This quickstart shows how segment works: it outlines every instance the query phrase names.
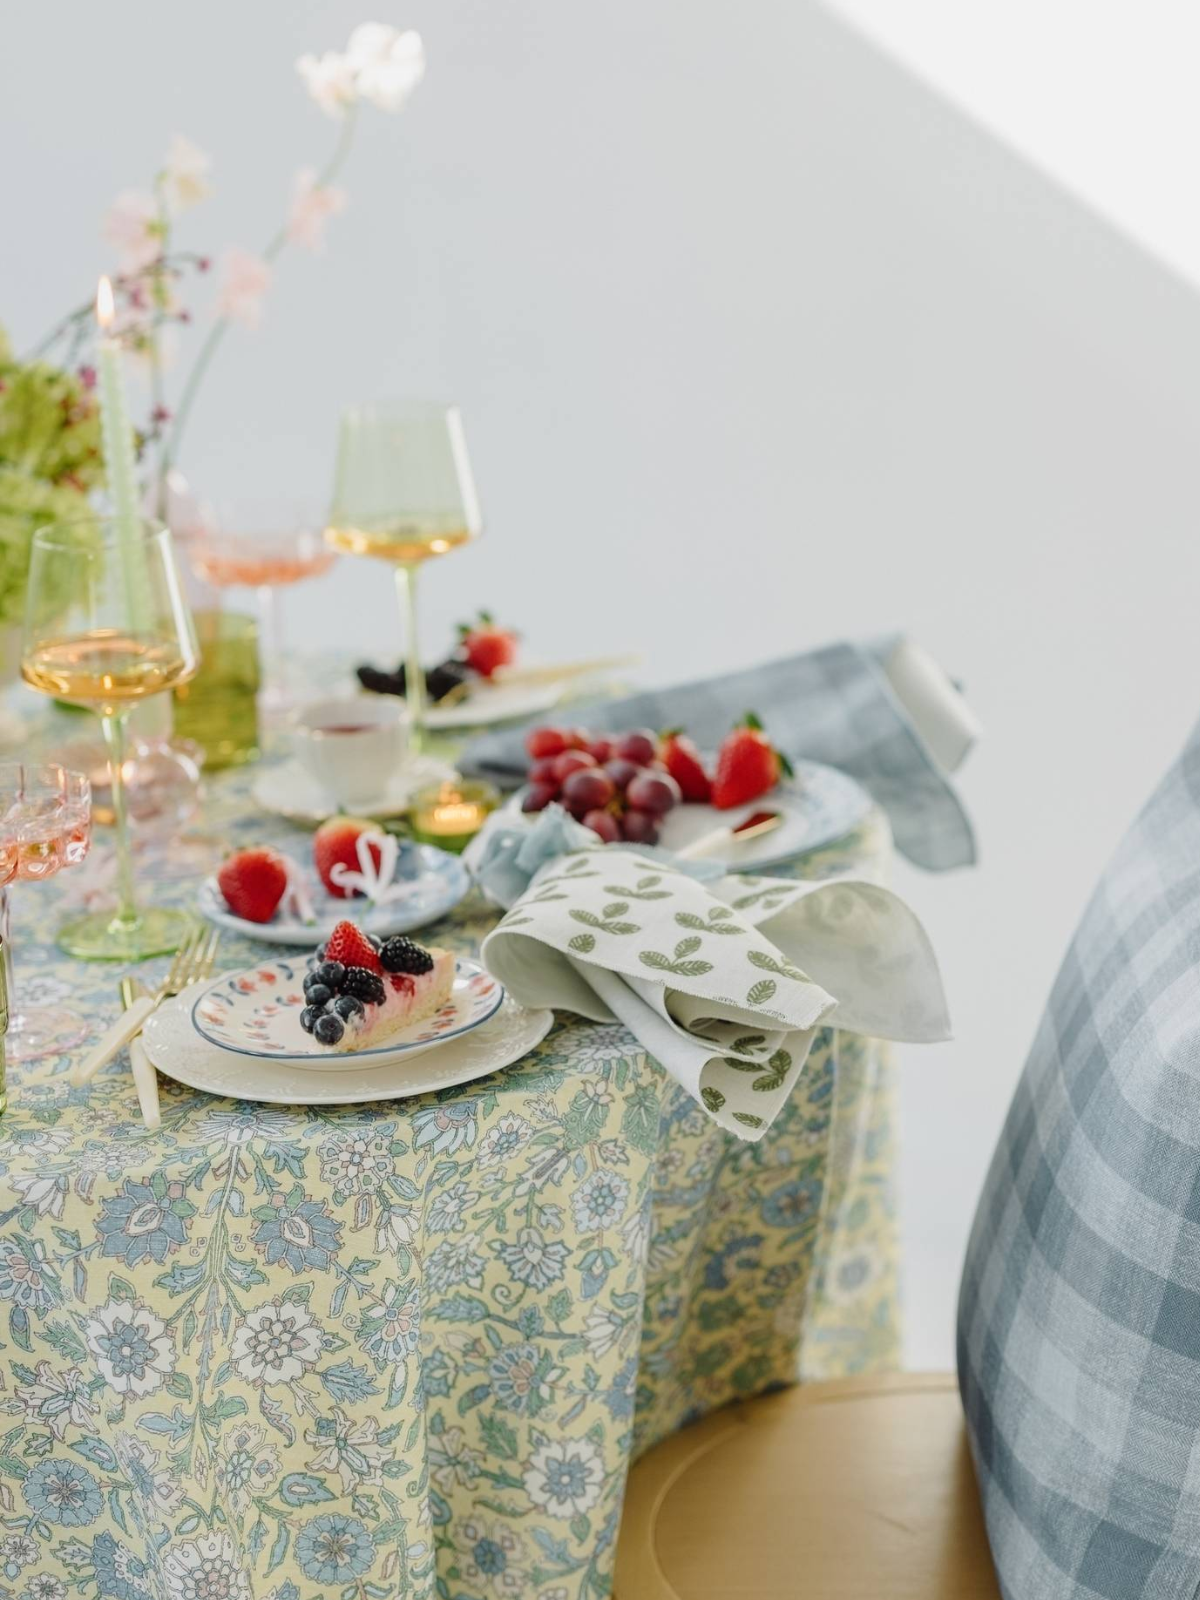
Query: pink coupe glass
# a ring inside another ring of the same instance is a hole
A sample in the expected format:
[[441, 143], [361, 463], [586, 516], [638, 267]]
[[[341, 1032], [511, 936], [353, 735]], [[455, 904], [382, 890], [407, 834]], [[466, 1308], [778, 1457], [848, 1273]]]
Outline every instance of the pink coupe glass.
[[55, 765], [0, 764], [0, 928], [10, 1017], [4, 1049], [10, 1061], [28, 1060], [73, 1049], [87, 1037], [90, 1026], [75, 1014], [57, 1007], [20, 1008], [14, 984], [10, 932], [10, 887], [14, 882], [39, 882], [85, 860], [91, 841], [91, 792], [86, 776]]
[[253, 590], [258, 601], [260, 656], [263, 680], [260, 705], [266, 712], [286, 711], [294, 700], [281, 665], [285, 650], [278, 590], [329, 571], [337, 556], [324, 544], [321, 521], [295, 509], [270, 505], [235, 505], [227, 507], [202, 506], [189, 530], [188, 554], [193, 570], [204, 582], [221, 591], [239, 587]]

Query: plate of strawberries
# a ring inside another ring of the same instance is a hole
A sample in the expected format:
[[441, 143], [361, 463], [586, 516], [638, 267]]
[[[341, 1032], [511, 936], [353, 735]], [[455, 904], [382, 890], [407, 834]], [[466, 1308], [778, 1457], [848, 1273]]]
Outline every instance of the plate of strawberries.
[[230, 854], [200, 888], [200, 911], [217, 926], [269, 944], [304, 946], [327, 937], [349, 910], [367, 934], [381, 938], [415, 931], [446, 915], [468, 892], [471, 878], [459, 857], [434, 847], [398, 840], [370, 820], [338, 815], [325, 822], [313, 835], [310, 858], [303, 861], [270, 845], [248, 846]]
[[[846, 835], [862, 821], [873, 804], [865, 790], [848, 774], [812, 761], [790, 761], [751, 712], [728, 732], [715, 754], [703, 753], [682, 729], [593, 733], [581, 728], [543, 727], [531, 730], [525, 741], [530, 760], [527, 781], [508, 806], [531, 817], [557, 803], [607, 843], [639, 844], [686, 852], [702, 841], [718, 841], [703, 854], [737, 871], [767, 871]], [[735, 831], [747, 822], [759, 824], [741, 840]]]

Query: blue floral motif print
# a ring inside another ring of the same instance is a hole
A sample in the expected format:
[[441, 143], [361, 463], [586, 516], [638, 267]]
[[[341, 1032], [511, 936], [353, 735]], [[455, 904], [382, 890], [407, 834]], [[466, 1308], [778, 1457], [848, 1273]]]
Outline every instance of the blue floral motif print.
[[326, 1271], [341, 1245], [341, 1224], [331, 1217], [325, 1202], [306, 1198], [303, 1189], [296, 1187], [286, 1197], [277, 1193], [272, 1204], [256, 1208], [253, 1214], [257, 1224], [253, 1237], [256, 1248], [263, 1252], [268, 1267], [283, 1262], [296, 1275], [308, 1268]]
[[364, 1312], [360, 1332], [360, 1345], [380, 1366], [388, 1363], [401, 1364], [418, 1349], [420, 1341], [420, 1315], [419, 1292], [414, 1279], [401, 1284], [388, 1281], [381, 1301]]
[[630, 1188], [628, 1180], [619, 1174], [602, 1168], [590, 1176], [575, 1192], [572, 1203], [576, 1225], [582, 1233], [615, 1226], [623, 1215]]
[[110, 1388], [119, 1394], [147, 1395], [160, 1388], [173, 1369], [174, 1355], [172, 1344], [162, 1321], [145, 1307], [126, 1302], [114, 1301], [102, 1308], [87, 1324], [86, 1339], [101, 1374]]
[[140, 1580], [149, 1580], [149, 1568], [130, 1550], [106, 1531], [96, 1535], [92, 1545], [92, 1560], [97, 1582], [98, 1594], [108, 1600], [150, 1600], [149, 1588]]
[[526, 1343], [504, 1347], [497, 1352], [490, 1363], [489, 1371], [495, 1396], [500, 1405], [510, 1410], [535, 1416], [551, 1401], [554, 1376], [561, 1375], [561, 1369], [556, 1369], [548, 1352]]
[[761, 1204], [761, 1215], [769, 1226], [787, 1228], [814, 1222], [821, 1202], [821, 1185], [814, 1180], [799, 1178], [784, 1183], [766, 1195]]
[[32, 1511], [54, 1524], [65, 1527], [83, 1527], [96, 1520], [103, 1508], [103, 1498], [97, 1480], [86, 1468], [75, 1462], [52, 1458], [36, 1465], [26, 1477], [22, 1486], [22, 1492]]
[[426, 1149], [431, 1154], [448, 1154], [474, 1146], [477, 1134], [476, 1105], [472, 1099], [443, 1102], [417, 1111], [412, 1116], [413, 1149]]
[[545, 1289], [563, 1277], [570, 1252], [566, 1245], [558, 1241], [548, 1241], [540, 1228], [525, 1227], [519, 1230], [515, 1243], [503, 1243], [499, 1246], [498, 1255], [510, 1273], [518, 1282], [535, 1289]]
[[178, 1250], [187, 1240], [186, 1223], [195, 1213], [195, 1206], [185, 1198], [182, 1183], [168, 1180], [158, 1172], [147, 1184], [127, 1179], [120, 1194], [105, 1201], [95, 1227], [103, 1240], [103, 1255], [120, 1258], [127, 1266], [135, 1267], [148, 1258], [161, 1264], [170, 1252]]
[[320, 1583], [348, 1582], [362, 1576], [369, 1570], [374, 1559], [374, 1543], [363, 1523], [358, 1519], [335, 1514], [326, 1514], [312, 1519], [299, 1535], [297, 1542], [297, 1558], [305, 1577]]
[[0, 1239], [0, 1299], [10, 1301], [23, 1310], [43, 1313], [60, 1303], [61, 1295], [59, 1280], [41, 1241], [20, 1237]]

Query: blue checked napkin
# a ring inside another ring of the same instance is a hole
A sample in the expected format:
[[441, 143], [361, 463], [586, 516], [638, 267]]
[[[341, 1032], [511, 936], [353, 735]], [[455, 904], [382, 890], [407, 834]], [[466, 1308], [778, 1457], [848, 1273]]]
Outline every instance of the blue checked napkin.
[[[715, 748], [734, 723], [750, 708], [758, 713], [772, 738], [788, 755], [823, 762], [855, 777], [888, 814], [897, 847], [913, 862], [932, 871], [972, 864], [977, 854], [971, 824], [937, 757], [951, 765], [974, 738], [975, 724], [949, 681], [909, 642], [895, 637], [873, 644], [839, 643], [720, 677], [635, 694], [626, 698], [571, 705], [570, 720], [601, 731], [642, 726], [657, 729], [682, 726], [701, 747]], [[463, 771], [514, 786], [523, 780], [528, 764], [523, 743], [526, 725], [480, 736], [469, 743], [459, 761]]]

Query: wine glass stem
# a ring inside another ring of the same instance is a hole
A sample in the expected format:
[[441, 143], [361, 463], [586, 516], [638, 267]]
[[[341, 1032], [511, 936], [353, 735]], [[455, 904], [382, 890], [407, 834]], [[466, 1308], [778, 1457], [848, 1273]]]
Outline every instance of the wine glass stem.
[[[11, 937], [11, 900], [9, 887], [0, 888], [0, 958], [3, 967], [2, 980], [7, 999], [8, 1029], [14, 1032], [19, 1029], [21, 1019], [17, 1008]], [[0, 1090], [4, 1087], [0, 1081]]]
[[113, 926], [123, 931], [135, 929], [139, 922], [134, 894], [132, 861], [128, 826], [127, 803], [123, 770], [125, 756], [127, 711], [120, 711], [102, 716], [101, 720], [109, 757], [116, 865], [116, 879], [118, 906]]
[[276, 698], [282, 687], [282, 664], [283, 644], [281, 611], [277, 591], [272, 585], [264, 584], [256, 588], [259, 609], [260, 655], [263, 686], [269, 698]]
[[421, 748], [425, 708], [425, 681], [421, 658], [417, 601], [417, 566], [413, 564], [399, 564], [396, 568], [397, 589], [404, 620], [406, 651], [405, 670], [406, 700], [410, 718], [410, 746], [414, 751]]

